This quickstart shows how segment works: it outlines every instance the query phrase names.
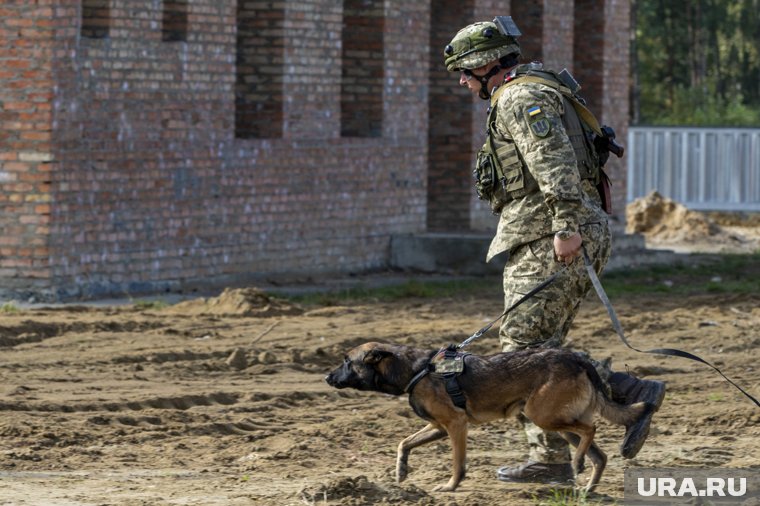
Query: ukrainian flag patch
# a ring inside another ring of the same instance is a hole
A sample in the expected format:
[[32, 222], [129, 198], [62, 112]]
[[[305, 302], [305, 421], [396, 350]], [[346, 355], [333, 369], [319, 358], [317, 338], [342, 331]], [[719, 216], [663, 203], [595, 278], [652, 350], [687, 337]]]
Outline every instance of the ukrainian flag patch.
[[527, 112], [529, 116], [529, 117], [533, 117], [541, 113], [542, 112], [539, 106], [533, 106], [528, 109]]

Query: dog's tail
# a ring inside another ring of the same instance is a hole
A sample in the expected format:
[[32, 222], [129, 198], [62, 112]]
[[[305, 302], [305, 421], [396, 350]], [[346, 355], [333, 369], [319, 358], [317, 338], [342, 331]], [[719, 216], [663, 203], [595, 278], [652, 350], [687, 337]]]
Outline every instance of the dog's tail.
[[596, 398], [596, 411], [604, 418], [613, 423], [620, 425], [628, 426], [649, 410], [654, 409], [650, 403], [641, 402], [628, 405], [621, 404], [612, 400], [608, 394], [607, 387], [604, 383], [595, 367], [584, 359], [581, 363], [592, 385]]
[[629, 405], [620, 404], [612, 400], [602, 392], [596, 391], [598, 411], [601, 416], [611, 422], [620, 425], [628, 426], [638, 419], [649, 410], [654, 409], [651, 404], [644, 402], [640, 402]]

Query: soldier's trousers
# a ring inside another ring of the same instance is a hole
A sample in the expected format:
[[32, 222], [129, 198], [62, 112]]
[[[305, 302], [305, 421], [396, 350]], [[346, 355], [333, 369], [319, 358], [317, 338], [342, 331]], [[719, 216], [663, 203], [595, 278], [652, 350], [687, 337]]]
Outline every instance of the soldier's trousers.
[[[509, 313], [502, 321], [499, 335], [503, 351], [512, 351], [537, 347], [558, 347], [563, 345], [570, 326], [582, 302], [592, 287], [583, 259], [579, 256], [554, 282]], [[504, 269], [505, 308], [509, 307], [538, 284], [562, 268], [564, 264], [555, 260], [553, 239], [551, 235], [516, 248], [512, 251]], [[571, 461], [567, 442], [557, 433], [545, 432], [526, 419], [522, 417], [524, 427], [530, 447], [529, 460], [547, 463], [562, 463]], [[583, 242], [597, 273], [601, 273], [610, 256], [611, 248], [611, 235], [607, 223], [585, 225], [580, 228]]]

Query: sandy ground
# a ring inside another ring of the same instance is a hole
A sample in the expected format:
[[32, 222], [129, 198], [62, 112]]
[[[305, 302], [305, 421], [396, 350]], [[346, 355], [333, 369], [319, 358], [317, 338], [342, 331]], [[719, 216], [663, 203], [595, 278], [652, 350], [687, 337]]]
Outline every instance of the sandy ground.
[[[431, 494], [430, 489], [448, 479], [450, 456], [447, 440], [418, 449], [410, 458], [411, 474], [401, 486], [393, 483], [395, 449], [400, 440], [425, 425], [413, 413], [405, 397], [332, 389], [322, 380], [350, 347], [370, 339], [433, 348], [462, 340], [501, 312], [499, 279], [484, 279], [483, 292], [459, 297], [302, 308], [265, 299], [254, 291], [232, 291], [217, 299], [192, 301], [165, 308], [68, 306], [0, 314], [0, 505], [171, 505], [408, 504], [445, 505], [536, 504], [553, 497], [552, 486], [502, 484], [493, 478], [496, 466], [523, 461], [527, 447], [514, 419], [473, 428], [469, 437], [468, 476], [456, 493]], [[668, 394], [645, 447], [634, 460], [624, 461], [616, 451], [624, 430], [600, 421], [596, 440], [611, 458], [597, 493], [589, 498], [590, 504], [620, 501], [623, 495], [623, 472], [628, 467], [754, 467], [760, 472], [760, 411], [707, 367], [681, 359], [638, 354], [625, 348], [614, 334], [601, 304], [589, 297], [570, 334], [570, 345], [600, 358], [611, 354], [618, 370], [626, 367], [640, 375], [668, 381]], [[631, 341], [643, 349], [668, 345], [691, 350], [712, 361], [754, 395], [760, 397], [760, 367], [756, 361], [760, 335], [760, 296], [633, 297], [613, 300]], [[491, 332], [472, 345], [469, 351], [485, 354], [498, 351], [498, 338]]]
[[[451, 453], [446, 440], [416, 450], [410, 458], [411, 476], [400, 486], [393, 479], [397, 442], [425, 425], [412, 411], [405, 398], [329, 388], [323, 376], [341, 362], [345, 351], [364, 341], [384, 341], [433, 349], [463, 340], [502, 311], [499, 279], [483, 278], [483, 290], [457, 297], [303, 307], [268, 297], [254, 289], [228, 290], [214, 298], [191, 300], [163, 308], [141, 304], [41, 308], [0, 311], [0, 505], [320, 505], [418, 504], [423, 505], [556, 504], [557, 487], [500, 483], [494, 479], [496, 466], [522, 463], [528, 450], [516, 420], [507, 420], [470, 429], [467, 478], [455, 493], [431, 493], [431, 488], [448, 480]], [[624, 430], [600, 420], [596, 440], [610, 458], [598, 492], [588, 498], [588, 504], [618, 503], [622, 500], [624, 469], [638, 467], [753, 468], [760, 474], [760, 410], [707, 367], [691, 361], [635, 353], [619, 342], [599, 301], [591, 294], [570, 333], [568, 346], [589, 351], [596, 358], [614, 357], [614, 368], [667, 382], [668, 394], [645, 447], [634, 460], [622, 460], [617, 451]], [[675, 347], [695, 352], [716, 365], [756, 397], [760, 397], [760, 293], [751, 295], [634, 296], [612, 299], [630, 340], [640, 349]], [[655, 195], [629, 207], [628, 222], [653, 245], [677, 250], [750, 252], [760, 249], [760, 218], [697, 215]], [[468, 351], [487, 355], [500, 350], [493, 330], [471, 345]]]

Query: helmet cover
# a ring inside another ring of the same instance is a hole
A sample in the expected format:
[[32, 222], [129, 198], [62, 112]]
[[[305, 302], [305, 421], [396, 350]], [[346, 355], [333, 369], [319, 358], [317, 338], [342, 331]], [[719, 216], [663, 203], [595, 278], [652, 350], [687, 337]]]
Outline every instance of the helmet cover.
[[460, 30], [446, 47], [444, 51], [445, 64], [448, 71], [456, 71], [464, 69], [473, 69], [478, 68], [509, 54], [520, 54], [520, 45], [514, 37], [502, 34], [494, 22], [476, 22]]

